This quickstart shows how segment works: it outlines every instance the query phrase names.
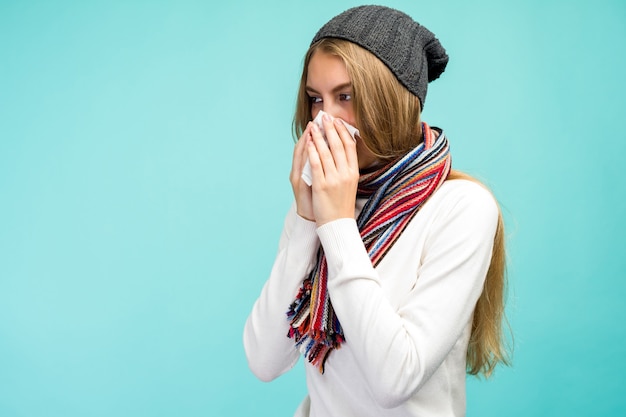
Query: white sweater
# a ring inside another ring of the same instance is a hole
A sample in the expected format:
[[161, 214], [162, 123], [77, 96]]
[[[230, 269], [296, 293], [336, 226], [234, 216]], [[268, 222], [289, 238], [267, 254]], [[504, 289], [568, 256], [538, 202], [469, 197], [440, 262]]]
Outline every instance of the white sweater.
[[[341, 348], [330, 353], [322, 375], [315, 366], [305, 362], [311, 417], [465, 416], [466, 355], [474, 307], [481, 292], [491, 256], [499, 209], [491, 194], [478, 184], [465, 180], [449, 180], [444, 183], [413, 218], [395, 244], [376, 268], [372, 266], [354, 219], [339, 219], [319, 227], [297, 215], [293, 206], [286, 218], [277, 256], [270, 276], [252, 310], [244, 328], [244, 345], [250, 368], [259, 379], [269, 382], [295, 366], [300, 354], [287, 334], [289, 327], [286, 311], [295, 298], [301, 283], [313, 266], [318, 245], [322, 243], [328, 262], [328, 291], [346, 339]], [[356, 210], [358, 214], [365, 201], [358, 200]]]

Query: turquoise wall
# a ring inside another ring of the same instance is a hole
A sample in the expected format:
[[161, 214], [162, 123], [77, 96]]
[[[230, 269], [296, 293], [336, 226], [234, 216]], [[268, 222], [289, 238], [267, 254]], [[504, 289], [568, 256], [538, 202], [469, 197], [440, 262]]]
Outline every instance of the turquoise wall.
[[[269, 384], [257, 381], [247, 368], [241, 340], [243, 323], [270, 270], [284, 215], [292, 199], [288, 178], [292, 146], [290, 124], [302, 55], [315, 32], [326, 20], [358, 2], [321, 0], [317, 2], [236, 0], [217, 5], [210, 1], [1, 1], [0, 6], [0, 416], [290, 416], [306, 390], [301, 367]], [[507, 219], [510, 259], [508, 313], [515, 337], [514, 366], [499, 369], [492, 381], [469, 380], [468, 416], [613, 416], [626, 414], [626, 329], [625, 176], [619, 164], [626, 154], [626, 82], [626, 4], [622, 1], [395, 1], [385, 3], [407, 12], [435, 32], [452, 57], [447, 72], [430, 87], [423, 119], [448, 131], [455, 166], [483, 179], [496, 193]]]

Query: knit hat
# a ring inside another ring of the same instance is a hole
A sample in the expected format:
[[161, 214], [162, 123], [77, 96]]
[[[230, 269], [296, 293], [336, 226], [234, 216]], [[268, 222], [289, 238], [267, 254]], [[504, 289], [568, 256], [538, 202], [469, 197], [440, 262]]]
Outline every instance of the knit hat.
[[404, 86], [413, 94], [419, 98], [423, 110], [428, 82], [435, 80], [443, 73], [448, 62], [448, 55], [434, 34], [403, 12], [383, 6], [368, 5], [351, 8], [333, 18], [320, 29], [313, 39], [311, 45], [323, 38], [340, 38], [357, 44], [374, 54], [386, 65], [400, 82]]

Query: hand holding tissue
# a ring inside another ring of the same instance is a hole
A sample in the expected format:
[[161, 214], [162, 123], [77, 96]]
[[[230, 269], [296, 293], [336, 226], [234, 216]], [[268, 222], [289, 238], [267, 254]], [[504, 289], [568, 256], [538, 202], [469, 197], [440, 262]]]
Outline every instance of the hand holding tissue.
[[[310, 163], [308, 157], [303, 168], [301, 177], [306, 184], [310, 186], [312, 185], [312, 175]], [[321, 133], [325, 136], [322, 120], [323, 115], [328, 114], [320, 110], [315, 118], [312, 122], [316, 124], [320, 129]], [[344, 121], [344, 124], [354, 140], [356, 141], [356, 135], [359, 135], [359, 130], [353, 126], [349, 124]]]

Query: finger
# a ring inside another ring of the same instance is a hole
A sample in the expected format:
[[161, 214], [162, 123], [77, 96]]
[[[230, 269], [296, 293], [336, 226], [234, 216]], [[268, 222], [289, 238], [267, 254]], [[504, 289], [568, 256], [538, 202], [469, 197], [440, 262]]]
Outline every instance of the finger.
[[[316, 124], [312, 124], [311, 128], [311, 132], [313, 141], [312, 141], [316, 149], [317, 156], [322, 166], [324, 172], [327, 173], [331, 172], [336, 169], [334, 160], [331, 152], [326, 141], [323, 136], [319, 128]], [[310, 159], [310, 152], [309, 157]]]
[[292, 180], [296, 180], [300, 177], [302, 170], [306, 161], [307, 155], [307, 143], [310, 139], [310, 121], [303, 133], [299, 139], [296, 143], [294, 147], [292, 161], [292, 168], [290, 176]]
[[353, 167], [358, 167], [358, 159], [356, 149], [356, 139], [352, 136], [342, 120], [337, 118], [334, 121], [335, 128], [342, 142], [343, 148], [345, 154], [345, 158], [348, 166]]
[[325, 114], [323, 118], [323, 123], [329, 148], [332, 154], [337, 169], [341, 169], [347, 165], [346, 156], [343, 141], [336, 129], [336, 125], [330, 117]]
[[292, 162], [291, 177], [293, 178], [301, 168], [303, 162], [302, 159], [303, 150], [305, 147], [305, 140], [302, 139], [307, 135], [303, 134], [295, 144], [293, 151]]
[[313, 187], [319, 186], [325, 179], [324, 171], [324, 167], [322, 163], [321, 158], [315, 143], [313, 136], [315, 136], [314, 127], [311, 138], [307, 143], [307, 152], [311, 168], [311, 172], [313, 179]]

